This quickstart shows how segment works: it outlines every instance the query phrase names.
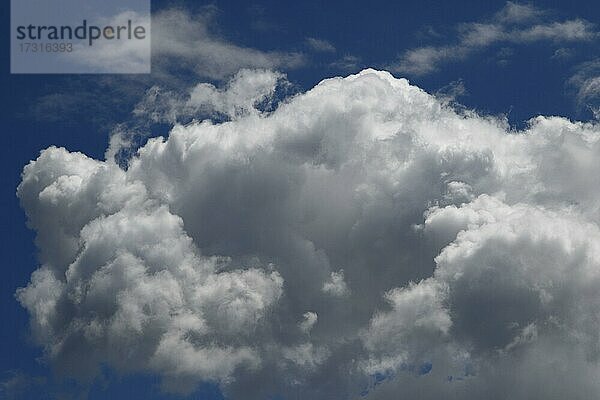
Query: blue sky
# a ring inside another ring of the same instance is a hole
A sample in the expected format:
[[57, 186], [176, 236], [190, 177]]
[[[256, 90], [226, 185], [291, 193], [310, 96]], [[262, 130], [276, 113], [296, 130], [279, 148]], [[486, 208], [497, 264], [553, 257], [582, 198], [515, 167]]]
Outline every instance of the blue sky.
[[[368, 67], [389, 70], [397, 77], [405, 77], [422, 89], [485, 115], [505, 116], [512, 127], [522, 130], [530, 118], [540, 115], [558, 115], [574, 120], [593, 121], [593, 109], [600, 104], [600, 89], [584, 91], [586, 83], [600, 74], [600, 5], [591, 1], [512, 3], [523, 7], [520, 12], [532, 12], [524, 21], [501, 12], [509, 7], [505, 1], [410, 1], [394, 2], [382, 1], [354, 2], [305, 0], [297, 2], [279, 1], [248, 2], [226, 1], [212, 3], [152, 1], [153, 14], [173, 7], [182, 10], [193, 19], [202, 19], [213, 43], [236, 47], [240, 67], [263, 65], [251, 57], [263, 54], [269, 65], [287, 75], [291, 93], [305, 92], [326, 77], [349, 75]], [[50, 366], [41, 359], [42, 352], [29, 338], [27, 313], [15, 299], [15, 290], [28, 284], [31, 274], [37, 267], [34, 233], [27, 228], [24, 213], [15, 194], [22, 168], [45, 148], [55, 144], [102, 160], [111, 133], [118, 123], [133, 124], [153, 136], [165, 133], [169, 123], [145, 124], [131, 114], [147, 89], [156, 84], [177, 92], [201, 81], [221, 86], [231, 74], [204, 70], [195, 71], [166, 69], [174, 76], [159, 76], [158, 68], [149, 76], [71, 75], [10, 75], [9, 70], [9, 37], [3, 34], [1, 82], [2, 131], [5, 143], [2, 147], [0, 208], [3, 214], [0, 235], [3, 274], [0, 284], [2, 322], [0, 329], [0, 371], [4, 395], [22, 399], [57, 398], [87, 392], [88, 398], [169, 399], [178, 397], [159, 392], [157, 377], [145, 375], [119, 377], [107, 367], [104, 378], [87, 387], [74, 382], [64, 382], [53, 378]], [[221, 395], [216, 387], [207, 385], [199, 389], [195, 398], [218, 399]], [[5, 31], [10, 27], [8, 1], [2, 4]], [[427, 54], [418, 65], [411, 54]], [[579, 26], [560, 27], [567, 21], [576, 21]], [[160, 58], [178, 57], [167, 52]], [[469, 36], [477, 26], [483, 30]], [[228, 65], [235, 73], [236, 63]]]

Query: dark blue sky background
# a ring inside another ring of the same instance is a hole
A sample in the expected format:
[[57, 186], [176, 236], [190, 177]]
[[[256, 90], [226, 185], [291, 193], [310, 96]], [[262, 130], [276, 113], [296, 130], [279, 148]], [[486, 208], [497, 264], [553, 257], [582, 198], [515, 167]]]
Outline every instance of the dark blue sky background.
[[[6, 397], [11, 392], [6, 385], [15, 384], [13, 394], [22, 399], [42, 399], [77, 393], [83, 389], [73, 382], [62, 382], [53, 378], [49, 367], [40, 360], [41, 350], [32, 345], [28, 338], [27, 315], [14, 298], [15, 289], [26, 285], [32, 272], [37, 266], [33, 233], [27, 227], [15, 194], [23, 166], [38, 155], [39, 151], [51, 145], [63, 146], [102, 159], [113, 125], [131, 119], [131, 110], [152, 82], [152, 76], [130, 82], [127, 77], [118, 77], [117, 83], [107, 81], [107, 76], [59, 75], [10, 75], [9, 70], [9, 1], [4, 1], [1, 7], [3, 27], [0, 73], [2, 130], [0, 200], [1, 219], [0, 232], [1, 259], [0, 300], [2, 319], [0, 326], [0, 377]], [[244, 1], [224, 1], [213, 3], [218, 9], [213, 28], [216, 35], [239, 46], [261, 50], [306, 53], [306, 63], [301, 67], [283, 71], [299, 90], [307, 90], [324, 78], [358, 71], [363, 67], [385, 68], [406, 50], [417, 47], [453, 43], [454, 27], [459, 23], [489, 19], [505, 5], [504, 1], [320, 1], [306, 0], [295, 2], [278, 0], [253, 3]], [[453, 82], [461, 79], [467, 92], [456, 100], [462, 104], [486, 114], [506, 114], [510, 123], [516, 127], [523, 127], [526, 120], [538, 114], [567, 116], [572, 119], [589, 120], [593, 115], [584, 105], [576, 103], [575, 90], [566, 83], [577, 71], [579, 65], [600, 56], [597, 41], [570, 44], [573, 54], [567, 59], [552, 58], [557, 48], [564, 46], [548, 41], [525, 45], [500, 43], [481, 50], [463, 60], [443, 64], [437, 72], [422, 76], [407, 76], [413, 83], [431, 93]], [[157, 394], [158, 379], [150, 376], [118, 377], [107, 370], [105, 379], [93, 384], [89, 390], [89, 399], [126, 399], [176, 398]], [[593, 23], [600, 23], [600, 2], [584, 1], [538, 1], [534, 6], [548, 11], [554, 20], [583, 18]], [[200, 2], [152, 1], [153, 11], [174, 6], [186, 8], [192, 13], [203, 11]], [[309, 52], [305, 44], [308, 37], [326, 40], [336, 48], [335, 52]], [[217, 389], [208, 385], [197, 392], [195, 398], [216, 399], [221, 397]], [[351, 55], [356, 64], [355, 69], [346, 69], [334, 62]], [[500, 48], [511, 48], [506, 62], [497, 62]], [[439, 34], [434, 37], [425, 33], [431, 28]], [[61, 98], [60, 105], [52, 103], [55, 95]]]

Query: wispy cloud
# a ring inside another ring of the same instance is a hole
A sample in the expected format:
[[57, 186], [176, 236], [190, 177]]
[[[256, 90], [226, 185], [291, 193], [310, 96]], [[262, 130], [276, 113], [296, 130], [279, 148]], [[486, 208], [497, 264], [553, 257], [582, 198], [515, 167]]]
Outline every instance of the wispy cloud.
[[453, 102], [459, 98], [465, 96], [468, 92], [465, 85], [463, 80], [459, 79], [451, 82], [437, 90], [434, 95], [443, 102]]
[[[31, 376], [26, 374], [19, 370], [5, 371], [3, 378], [0, 382], [0, 398], [8, 400], [14, 400], [27, 398], [31, 395], [33, 390], [47, 383], [47, 378], [40, 376]], [[44, 390], [47, 391], [47, 386]]]
[[261, 50], [236, 44], [220, 33], [217, 19], [218, 9], [214, 6], [208, 6], [192, 12], [182, 8], [172, 8], [160, 10], [153, 13], [151, 22], [152, 36], [152, 70], [150, 74], [111, 76], [73, 76], [61, 83], [49, 93], [42, 96], [32, 105], [28, 115], [47, 122], [65, 121], [71, 123], [84, 120], [98, 130], [111, 131], [114, 124], [123, 119], [123, 110], [131, 110], [139, 100], [139, 94], [159, 88], [162, 94], [172, 91], [177, 92], [185, 92], [191, 82], [208, 81], [226, 81], [245, 68], [255, 69], [290, 70], [304, 66], [307, 60], [303, 53], [272, 50]]
[[359, 57], [352, 55], [345, 55], [337, 60], [336, 60], [329, 64], [331, 68], [345, 72], [353, 71], [360, 68], [361, 60]]
[[214, 10], [208, 8], [203, 14], [193, 15], [184, 9], [172, 9], [161, 11], [154, 15], [152, 22], [153, 38], [152, 46], [153, 56], [153, 73], [168, 76], [174, 74], [181, 75], [182, 69], [199, 77], [221, 80], [232, 75], [243, 68], [284, 68], [288, 69], [301, 66], [304, 62], [303, 54], [296, 52], [264, 51], [237, 45], [218, 35], [213, 32], [214, 23]]
[[[76, 50], [72, 54], [73, 62], [84, 66], [92, 71], [98, 70], [113, 71], [123, 71], [129, 73], [146, 73], [150, 72], [151, 38], [147, 40], [132, 41], [130, 40], [120, 41], [99, 41], [93, 46], [88, 46], [84, 43], [75, 43]], [[104, 18], [99, 20], [104, 24], [114, 26], [126, 24], [128, 20], [138, 21], [139, 25], [144, 27], [146, 32], [150, 32], [150, 15], [144, 15], [131, 11], [126, 11], [110, 17]]]
[[525, 3], [524, 4], [508, 1], [502, 10], [499, 11], [495, 16], [496, 20], [505, 23], [525, 23], [539, 18], [547, 14], [546, 12], [529, 4]]
[[562, 47], [557, 49], [556, 49], [552, 57], [552, 59], [557, 60], [566, 60], [574, 56], [575, 52], [574, 50], [569, 48]]
[[531, 5], [509, 2], [488, 21], [480, 21], [459, 24], [456, 28], [456, 37], [453, 44], [434, 46], [426, 46], [410, 49], [404, 52], [397, 61], [389, 67], [397, 72], [415, 75], [424, 75], [436, 71], [442, 64], [464, 60], [475, 53], [496, 44], [506, 43], [511, 44], [528, 44], [536, 42], [547, 41], [556, 43], [590, 41], [599, 35], [593, 24], [583, 19], [574, 19], [559, 21], [549, 19], [548, 13]]
[[575, 89], [575, 98], [579, 106], [583, 108], [587, 108], [592, 111], [596, 118], [600, 119], [600, 58], [596, 58], [596, 59], [583, 63], [576, 67], [576, 71], [572, 77], [567, 82], [568, 86]]
[[313, 50], [319, 52], [335, 52], [335, 47], [329, 42], [325, 40], [311, 37], [310, 37], [306, 39], [306, 41], [307, 45]]

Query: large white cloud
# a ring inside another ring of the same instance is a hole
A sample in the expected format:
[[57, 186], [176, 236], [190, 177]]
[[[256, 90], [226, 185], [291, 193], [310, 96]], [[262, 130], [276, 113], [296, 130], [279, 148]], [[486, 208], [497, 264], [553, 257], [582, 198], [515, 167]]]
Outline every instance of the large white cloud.
[[[550, 211], [541, 207], [522, 204], [508, 205], [497, 198], [483, 195], [471, 202], [458, 207], [452, 205], [432, 210], [424, 224], [425, 234], [436, 233], [455, 238], [436, 258], [437, 267], [433, 276], [416, 284], [386, 293], [392, 309], [381, 313], [372, 320], [363, 340], [376, 356], [364, 366], [387, 377], [402, 365], [432, 362], [434, 367], [439, 364], [452, 383], [444, 382], [442, 377], [419, 386], [411, 382], [403, 389], [422, 398], [439, 398], [440, 393], [460, 393], [460, 398], [531, 398], [558, 399], [568, 397], [587, 398], [600, 389], [593, 375], [598, 373], [599, 337], [600, 233], [598, 226], [568, 209]], [[401, 382], [393, 382], [375, 398], [391, 396], [389, 390]]]
[[229, 260], [203, 257], [184, 230], [181, 218], [170, 212], [168, 206], [149, 198], [142, 183], [128, 180], [126, 173], [115, 165], [92, 160], [83, 155], [51, 147], [26, 168], [19, 193], [28, 212], [31, 225], [38, 233], [38, 244], [41, 250], [42, 267], [33, 273], [31, 285], [18, 291], [18, 299], [31, 311], [33, 332], [58, 368], [85, 378], [94, 374], [100, 363], [108, 363], [122, 370], [155, 370], [168, 377], [173, 374], [193, 377], [195, 382], [202, 380], [227, 380], [234, 369], [241, 365], [257, 366], [261, 360], [252, 347], [254, 331], [281, 294], [282, 279], [278, 273], [255, 269], [220, 271]]
[[[207, 109], [220, 113], [219, 122], [208, 120], [175, 126], [167, 138], [151, 138], [123, 170], [111, 159], [102, 162], [52, 146], [25, 168], [18, 194], [37, 237], [41, 266], [17, 296], [30, 313], [33, 335], [59, 370], [84, 377], [94, 376], [101, 363], [125, 372], [143, 371], [161, 374], [168, 390], [188, 391], [201, 381], [216, 381], [231, 398], [262, 398], [278, 394], [327, 399], [352, 397], [397, 398], [398, 393], [436, 399], [453, 393], [459, 398], [582, 398], [597, 388], [599, 337], [600, 242], [598, 180], [600, 127], [556, 117], [536, 117], [524, 131], [514, 131], [501, 119], [459, 110], [386, 72], [366, 70], [356, 75], [325, 80], [309, 91], [284, 100], [274, 111], [259, 111], [283, 76], [265, 71], [241, 71], [224, 90], [202, 84], [177, 101], [164, 105], [169, 116]], [[117, 139], [106, 154], [118, 153]]]

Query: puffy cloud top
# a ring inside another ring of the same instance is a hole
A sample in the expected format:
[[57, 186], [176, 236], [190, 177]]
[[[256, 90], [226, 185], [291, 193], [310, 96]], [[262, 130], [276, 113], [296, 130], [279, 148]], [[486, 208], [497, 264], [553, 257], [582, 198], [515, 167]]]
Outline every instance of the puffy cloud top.
[[270, 101], [283, 76], [265, 71], [242, 71], [223, 89], [199, 84], [185, 101], [169, 103], [169, 116], [207, 106], [227, 117], [225, 121], [204, 120], [174, 127], [167, 138], [151, 138], [122, 170], [112, 159], [102, 161], [51, 146], [25, 168], [17, 194], [37, 235], [41, 266], [16, 296], [30, 314], [33, 335], [57, 370], [86, 379], [94, 376], [102, 364], [124, 372], [148, 372], [162, 375], [166, 390], [189, 392], [201, 381], [216, 381], [231, 398], [260, 398], [288, 392], [312, 398], [396, 398], [399, 393], [434, 399], [453, 393], [459, 398], [583, 398], [598, 391], [600, 248], [599, 209], [600, 126], [555, 117], [536, 117], [524, 131], [514, 131], [501, 119], [453, 109], [447, 102], [383, 71], [367, 70], [355, 75], [324, 80], [309, 91], [284, 100], [274, 111], [260, 111], [260, 102]]

